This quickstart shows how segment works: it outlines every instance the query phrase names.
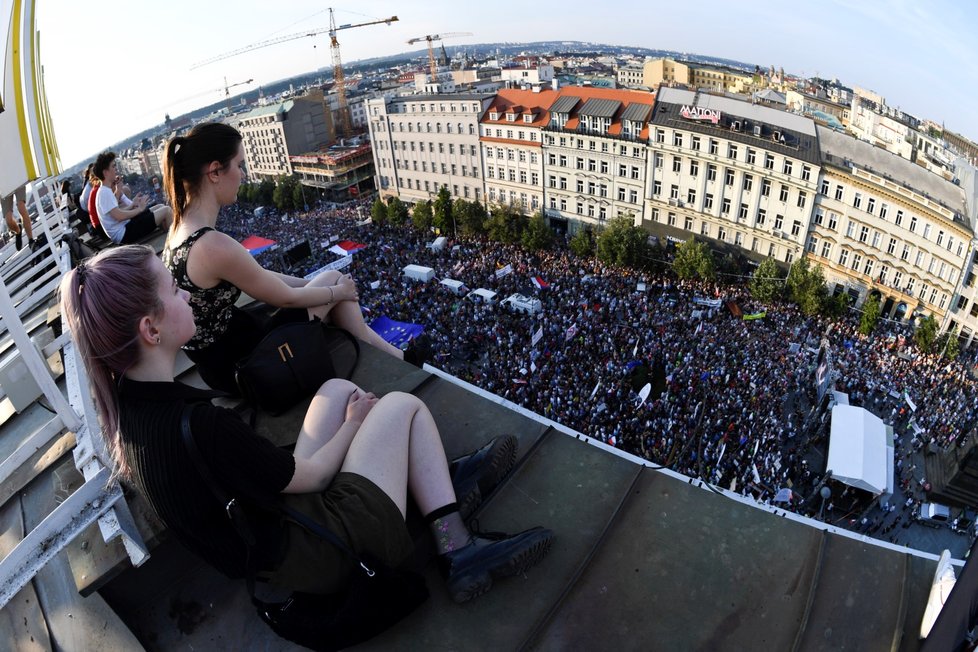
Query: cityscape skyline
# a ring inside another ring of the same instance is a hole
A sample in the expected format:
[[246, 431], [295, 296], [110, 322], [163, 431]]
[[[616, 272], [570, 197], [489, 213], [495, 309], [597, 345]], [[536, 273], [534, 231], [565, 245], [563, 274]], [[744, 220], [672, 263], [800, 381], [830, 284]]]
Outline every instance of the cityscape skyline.
[[[493, 42], [577, 41], [678, 51], [784, 68], [790, 74], [836, 78], [847, 85], [871, 89], [883, 95], [889, 104], [978, 140], [978, 107], [972, 106], [970, 90], [978, 86], [978, 73], [963, 64], [952, 74], [936, 75], [955, 60], [964, 64], [978, 57], [978, 47], [969, 42], [967, 28], [978, 23], [978, 8], [939, 1], [924, 7], [902, 0], [868, 3], [831, 0], [821, 14], [799, 17], [773, 13], [777, 5], [761, 0], [742, 2], [735, 7], [714, 0], [654, 9], [627, 1], [616, 6], [629, 21], [611, 21], [605, 29], [585, 13], [569, 11], [566, 3], [542, 2], [522, 10], [515, 21], [510, 14], [481, 13], [476, 24], [452, 11], [454, 6], [441, 0], [423, 3], [423, 11], [413, 15], [401, 4], [378, 0], [357, 3], [358, 12], [335, 8], [338, 25], [399, 16], [397, 23], [372, 26], [338, 34], [344, 63], [413, 51], [407, 39], [440, 32], [471, 31], [473, 36], [448, 39], [446, 46]], [[63, 164], [68, 167], [104, 147], [162, 122], [164, 114], [178, 115], [222, 99], [224, 78], [231, 84], [254, 78], [253, 85], [235, 87], [236, 93], [331, 65], [327, 34], [299, 39], [192, 70], [193, 64], [248, 44], [329, 25], [329, 11], [306, 0], [291, 3], [276, 16], [264, 16], [267, 4], [245, 1], [233, 15], [217, 6], [177, 0], [165, 6], [133, 4], [117, 15], [107, 15], [73, 4], [38, 3], [38, 22], [46, 87]], [[93, 91], [91, 74], [112, 76], [106, 70], [117, 71], [118, 90]], [[92, 34], [113, 34], [101, 54]], [[762, 39], [744, 38], [756, 26]], [[167, 50], [169, 39], [182, 45]], [[102, 91], [111, 97], [104, 101], [97, 97]]]

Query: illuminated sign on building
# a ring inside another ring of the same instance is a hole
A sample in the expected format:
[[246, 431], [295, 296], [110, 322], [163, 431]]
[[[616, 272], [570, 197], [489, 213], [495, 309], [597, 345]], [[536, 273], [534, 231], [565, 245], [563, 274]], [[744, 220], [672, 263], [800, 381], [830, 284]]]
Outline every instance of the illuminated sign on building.
[[707, 109], [700, 107], [684, 105], [680, 111], [681, 116], [687, 119], [696, 120], [709, 121], [716, 125], [720, 122], [721, 113], [719, 110]]

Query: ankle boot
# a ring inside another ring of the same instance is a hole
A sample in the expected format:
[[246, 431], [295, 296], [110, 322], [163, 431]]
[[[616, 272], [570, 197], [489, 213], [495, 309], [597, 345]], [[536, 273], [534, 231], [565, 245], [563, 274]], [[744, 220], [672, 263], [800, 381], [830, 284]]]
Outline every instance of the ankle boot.
[[477, 450], [452, 461], [449, 468], [460, 514], [465, 521], [469, 518], [514, 466], [517, 458], [518, 442], [514, 435], [502, 435], [494, 438]]
[[493, 586], [493, 580], [522, 574], [537, 563], [547, 554], [555, 536], [551, 530], [539, 526], [514, 535], [473, 532], [472, 540], [464, 547], [439, 557], [449, 593], [455, 602], [462, 603], [486, 593]]

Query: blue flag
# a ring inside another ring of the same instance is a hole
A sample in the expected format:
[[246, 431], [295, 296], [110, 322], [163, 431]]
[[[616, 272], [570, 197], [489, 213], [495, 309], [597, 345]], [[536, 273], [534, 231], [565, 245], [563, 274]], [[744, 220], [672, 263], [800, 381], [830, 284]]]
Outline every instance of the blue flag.
[[396, 321], [384, 316], [377, 318], [370, 323], [370, 327], [382, 337], [386, 341], [395, 346], [400, 347], [406, 344], [412, 337], [416, 337], [422, 334], [424, 330], [423, 325]]

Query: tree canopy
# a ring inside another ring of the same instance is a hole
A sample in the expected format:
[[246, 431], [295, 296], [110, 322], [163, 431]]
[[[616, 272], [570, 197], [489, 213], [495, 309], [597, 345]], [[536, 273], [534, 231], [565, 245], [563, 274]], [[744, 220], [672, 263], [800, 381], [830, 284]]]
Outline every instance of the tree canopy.
[[596, 250], [598, 259], [605, 263], [633, 267], [638, 267], [642, 265], [647, 252], [647, 234], [640, 228], [635, 226], [631, 218], [620, 216], [610, 220], [606, 228], [601, 231], [597, 237]]
[[785, 290], [785, 274], [773, 258], [765, 258], [756, 269], [752, 275], [749, 284], [750, 290], [754, 298], [763, 302], [772, 302], [782, 297]]
[[715, 266], [711, 253], [706, 244], [691, 238], [677, 246], [673, 264], [673, 270], [680, 279], [692, 279], [711, 280], [715, 278]]
[[527, 249], [533, 251], [548, 249], [552, 246], [553, 242], [554, 236], [547, 219], [543, 216], [542, 212], [538, 211], [528, 221], [522, 235], [521, 241], [523, 246]]
[[826, 286], [821, 266], [817, 265], [811, 265], [807, 259], [801, 258], [792, 265], [787, 276], [786, 287], [789, 298], [796, 303], [805, 315], [815, 315], [822, 310], [826, 294]]

